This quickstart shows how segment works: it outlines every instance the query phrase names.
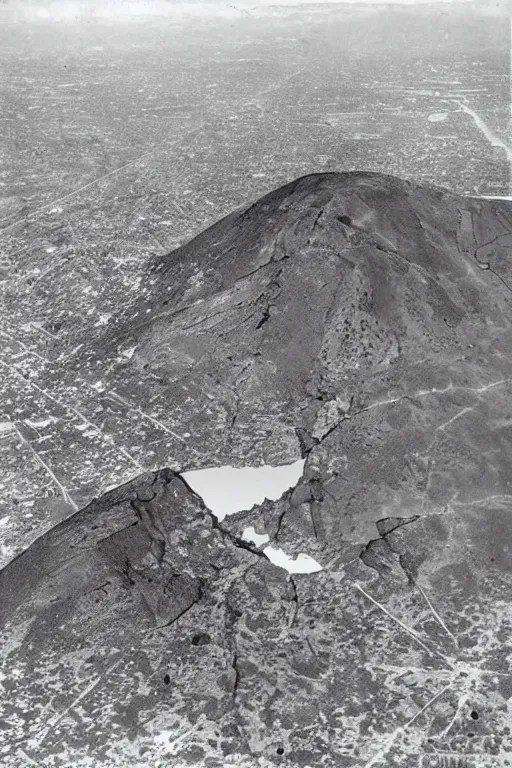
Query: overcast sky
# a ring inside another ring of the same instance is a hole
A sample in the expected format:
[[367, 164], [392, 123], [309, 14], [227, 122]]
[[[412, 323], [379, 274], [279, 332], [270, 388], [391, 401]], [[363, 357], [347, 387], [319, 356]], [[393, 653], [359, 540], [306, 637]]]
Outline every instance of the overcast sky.
[[[206, 18], [210, 16], [228, 19], [242, 17], [279, 13], [278, 7], [297, 8], [311, 6], [341, 5], [355, 3], [365, 6], [391, 4], [399, 4], [407, 6], [433, 3], [456, 4], [476, 2], [473, 0], [231, 0], [152, 0], [8, 0], [5, 8], [20, 14], [24, 19], [39, 18], [58, 21], [62, 20], [87, 18], [91, 16], [112, 18], [161, 16], [185, 18]], [[511, 8], [512, 0], [475, 0], [489, 12], [499, 13], [501, 8]]]
[[[389, 4], [398, 3], [411, 5], [413, 4], [439, 2], [459, 3], [462, 2], [473, 2], [476, 0], [241, 0], [238, 4], [235, 0], [234, 5], [259, 7], [261, 5], [304, 5], [334, 3], [363, 3], [368, 4], [385, 3]], [[209, 0], [223, 5], [225, 0]], [[496, 1], [496, 5], [501, 5], [502, 3]]]
[[[337, 4], [354, 3], [370, 5], [375, 4], [398, 3], [406, 5], [425, 4], [436, 2], [452, 3], [475, 2], [475, 0], [234, 0], [230, 2], [226, 0], [12, 0], [8, 1], [9, 6], [51, 6], [60, 5], [79, 6], [83, 8], [94, 7], [100, 5], [116, 6], [127, 11], [131, 8], [138, 8], [137, 13], [151, 13], [163, 8], [172, 9], [172, 7], [198, 12], [201, 8], [212, 11], [215, 7], [221, 11], [230, 11], [236, 13], [237, 8], [245, 12], [273, 6], [292, 6]], [[479, 0], [484, 5], [491, 5], [495, 7], [502, 7], [509, 4], [512, 0]]]

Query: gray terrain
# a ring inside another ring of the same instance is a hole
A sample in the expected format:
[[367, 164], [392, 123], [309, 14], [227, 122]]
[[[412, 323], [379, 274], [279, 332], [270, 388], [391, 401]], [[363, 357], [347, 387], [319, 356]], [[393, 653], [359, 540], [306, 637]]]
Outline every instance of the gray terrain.
[[[475, 194], [507, 194], [510, 190], [508, 142], [510, 115], [510, 19], [504, 12], [479, 4], [458, 3], [414, 7], [334, 5], [230, 11], [230, 15], [107, 18], [33, 19], [21, 24], [0, 10], [0, 88], [2, 140], [0, 175], [0, 492], [0, 565], [5, 564], [45, 530], [108, 489], [144, 471], [166, 466], [181, 470], [240, 461], [226, 446], [219, 457], [190, 451], [167, 430], [181, 407], [131, 400], [130, 384], [101, 394], [104, 359], [86, 388], [78, 376], [62, 375], [78, 347], [112, 329], [123, 306], [132, 318], [147, 288], [147, 265], [233, 210], [298, 177], [321, 170], [382, 172]], [[225, 406], [217, 400], [215, 380], [209, 379], [208, 390], [220, 429], [237, 412], [235, 394]], [[281, 463], [295, 457], [288, 438], [275, 444], [272, 462]], [[197, 356], [184, 336], [173, 355]], [[273, 403], [258, 425], [261, 435], [271, 428]], [[257, 454], [258, 432], [248, 439], [247, 462]], [[182, 286], [178, 284], [166, 307], [173, 309]], [[233, 383], [243, 372], [242, 363], [231, 370]], [[132, 348], [128, 343], [118, 353], [124, 360]], [[187, 432], [202, 428], [192, 419]]]
[[[66, 3], [0, 4], [0, 669], [0, 767], [179, 768], [495, 768], [512, 765], [511, 582], [511, 291], [512, 202], [480, 196], [510, 194], [510, 18], [503, 7], [481, 2], [402, 6], [315, 5], [299, 8], [222, 6], [226, 11], [134, 17], [51, 17]], [[306, 460], [300, 482], [281, 497], [219, 521], [184, 479], [185, 472], [209, 467], [281, 465]], [[248, 526], [291, 556], [304, 552], [323, 567], [319, 572], [289, 575], [243, 535]]]
[[[471, 198], [375, 173], [317, 174], [298, 179], [225, 218], [186, 245], [147, 264], [138, 299], [41, 377], [38, 386], [62, 409], [59, 391], [73, 394], [73, 407], [90, 433], [108, 435], [112, 452], [122, 443], [141, 454], [151, 449], [173, 456], [172, 467], [145, 473], [97, 498], [40, 537], [0, 572], [2, 647], [1, 753], [3, 765], [88, 766], [308, 767], [461, 766], [488, 768], [509, 765], [512, 758], [511, 600], [511, 393], [512, 203]], [[281, 499], [217, 521], [175, 468], [237, 461], [239, 465], [286, 463], [302, 455], [306, 460], [303, 476]], [[288, 552], [305, 551], [323, 566], [322, 572], [291, 576], [240, 535], [248, 524]], [[74, 501], [61, 484], [62, 503]], [[159, 423], [167, 439], [154, 437]]]

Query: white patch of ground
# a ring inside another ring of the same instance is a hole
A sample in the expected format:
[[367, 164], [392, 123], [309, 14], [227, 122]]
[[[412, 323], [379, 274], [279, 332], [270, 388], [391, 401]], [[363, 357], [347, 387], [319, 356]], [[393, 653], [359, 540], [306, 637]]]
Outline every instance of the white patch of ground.
[[260, 546], [268, 542], [270, 538], [268, 534], [260, 534], [256, 533], [255, 528], [251, 526], [245, 529], [242, 535], [242, 539], [246, 541], [254, 543], [256, 546]]
[[168, 746], [171, 740], [174, 732], [169, 730], [165, 730], [153, 736], [156, 743], [166, 747]]
[[[220, 522], [228, 515], [241, 511], [250, 510], [255, 505], [261, 504], [265, 499], [278, 500], [285, 491], [296, 485], [302, 475], [305, 461], [299, 460], [291, 464], [274, 467], [266, 465], [258, 468], [235, 468], [228, 466], [183, 472], [182, 476], [188, 484], [201, 498]], [[269, 545], [262, 551], [271, 562], [291, 573], [314, 573], [322, 570], [322, 566], [309, 555], [301, 553], [295, 558], [287, 554], [282, 550]], [[243, 531], [241, 538], [259, 547], [271, 540], [268, 534], [258, 534], [252, 525]]]
[[430, 114], [427, 118], [429, 122], [442, 122], [446, 120], [448, 116], [448, 113], [443, 112], [445, 113], [436, 113]]
[[275, 548], [271, 546], [267, 546], [263, 551], [264, 553], [272, 563], [286, 570], [290, 573], [300, 574], [317, 572], [323, 570], [322, 566], [310, 556], [300, 552], [297, 557], [293, 558], [285, 553], [282, 549]]
[[266, 465], [255, 468], [248, 467], [238, 468], [228, 466], [189, 471], [182, 473], [182, 477], [195, 492], [200, 495], [213, 514], [221, 521], [228, 515], [241, 511], [249, 510], [255, 505], [261, 504], [265, 499], [278, 500], [287, 489], [295, 486], [302, 475], [305, 461], [301, 459], [291, 464], [274, 467]]

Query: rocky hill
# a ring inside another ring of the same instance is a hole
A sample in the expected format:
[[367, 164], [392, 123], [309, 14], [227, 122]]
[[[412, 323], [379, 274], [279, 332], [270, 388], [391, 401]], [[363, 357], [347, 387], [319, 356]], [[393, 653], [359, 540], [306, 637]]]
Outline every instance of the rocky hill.
[[[149, 265], [137, 299], [106, 323], [94, 322], [86, 336], [69, 337], [67, 347], [56, 346], [37, 381], [21, 372], [4, 431], [24, 449], [34, 488], [41, 488], [32, 531], [15, 514], [8, 530], [19, 554], [0, 573], [2, 652], [0, 756], [3, 765], [88, 766], [276, 766], [380, 768], [387, 766], [501, 766], [512, 760], [510, 667], [512, 498], [511, 202], [469, 199], [374, 173], [319, 174], [301, 178], [220, 221], [188, 244]], [[279, 500], [218, 522], [179, 475], [186, 469], [224, 465], [280, 464], [306, 457], [303, 479]], [[304, 550], [324, 567], [319, 573], [290, 576], [240, 537], [247, 524], [292, 555]], [[43, 454], [30, 430], [37, 415], [52, 444]], [[18, 463], [8, 477], [14, 483], [24, 470]]]

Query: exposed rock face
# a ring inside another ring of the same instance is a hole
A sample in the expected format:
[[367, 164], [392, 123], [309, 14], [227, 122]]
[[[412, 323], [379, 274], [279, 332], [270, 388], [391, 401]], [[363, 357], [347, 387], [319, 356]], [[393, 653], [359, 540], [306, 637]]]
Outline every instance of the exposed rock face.
[[[344, 766], [512, 766], [511, 582], [512, 560], [512, 336], [511, 203], [473, 200], [374, 174], [325, 174], [300, 179], [226, 219], [149, 268], [139, 305], [123, 310], [102, 336], [81, 340], [82, 347], [45, 374], [40, 388], [70, 406], [141, 468], [168, 465], [172, 468], [142, 475], [109, 492], [47, 532], [0, 573], [3, 666], [0, 743], [1, 764], [60, 766]], [[283, 463], [306, 456], [303, 480], [280, 499], [218, 523], [175, 471], [217, 464]], [[68, 513], [103, 490], [102, 472], [120, 483], [138, 470], [95, 457], [89, 473], [79, 473], [80, 453], [70, 447], [68, 480], [59, 486]], [[240, 536], [248, 525], [291, 554], [303, 550], [323, 565], [323, 572], [290, 577]]]

